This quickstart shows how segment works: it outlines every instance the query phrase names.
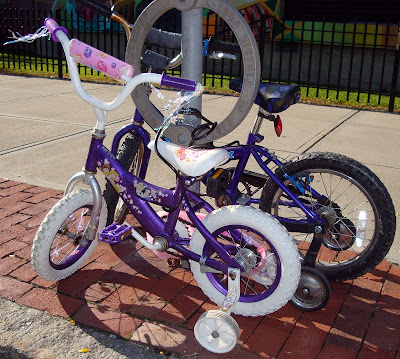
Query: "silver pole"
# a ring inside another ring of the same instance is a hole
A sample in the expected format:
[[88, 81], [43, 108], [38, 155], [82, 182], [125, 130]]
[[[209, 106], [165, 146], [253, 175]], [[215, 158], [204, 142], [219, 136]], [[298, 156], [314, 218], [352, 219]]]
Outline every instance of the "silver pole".
[[[202, 80], [202, 68], [203, 58], [202, 54], [203, 46], [203, 39], [202, 35], [203, 29], [203, 8], [199, 8], [188, 11], [182, 11], [182, 52], [183, 56], [182, 69], [182, 77], [199, 82]], [[193, 116], [186, 116], [185, 119], [188, 125], [197, 126], [200, 124], [200, 120]], [[193, 107], [201, 111], [201, 95], [190, 103], [190, 107]]]
[[[199, 8], [188, 11], [182, 11], [182, 53], [183, 57], [182, 64], [182, 77], [199, 82], [202, 80], [202, 66], [203, 58], [202, 54], [203, 44], [203, 39], [202, 35], [203, 29], [203, 8]], [[187, 115], [185, 118], [185, 122], [193, 127], [199, 126], [201, 121], [197, 117]], [[190, 103], [190, 107], [196, 108], [201, 111], [201, 95]], [[200, 192], [200, 183], [198, 182], [190, 186], [191, 190], [198, 193]]]

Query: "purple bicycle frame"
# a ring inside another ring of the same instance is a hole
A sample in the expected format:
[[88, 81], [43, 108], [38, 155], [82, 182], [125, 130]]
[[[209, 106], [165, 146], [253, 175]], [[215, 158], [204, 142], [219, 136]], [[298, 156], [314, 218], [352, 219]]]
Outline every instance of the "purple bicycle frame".
[[[129, 132], [134, 131], [142, 138], [145, 148], [143, 159], [144, 168], [141, 168], [140, 175], [145, 174], [150, 156], [150, 150], [146, 147], [150, 140], [147, 133], [140, 125], [130, 124], [118, 130], [114, 138], [111, 153], [103, 144], [103, 138], [92, 137], [86, 162], [85, 170], [95, 173], [98, 167], [113, 186], [128, 208], [142, 226], [152, 237], [161, 236], [167, 239], [169, 247], [173, 248], [179, 251], [189, 259], [199, 262], [202, 257], [182, 246], [188, 243], [188, 238], [181, 238], [174, 235], [176, 223], [180, 212], [180, 206], [177, 206], [181, 196], [181, 189], [178, 181], [175, 190], [170, 190], [153, 185], [127, 171], [116, 158], [115, 154], [118, 148], [120, 139]], [[221, 258], [223, 262], [208, 258], [204, 261], [206, 265], [227, 274], [229, 267], [238, 268], [243, 272], [244, 269], [224, 248], [211, 234], [196, 216], [195, 211], [199, 208], [204, 208], [211, 212], [213, 208], [193, 193], [187, 190], [185, 185], [182, 203], [187, 214], [192, 223], [200, 232], [209, 244]], [[150, 205], [150, 202], [168, 208], [177, 208], [170, 212], [165, 223]], [[191, 201], [196, 203], [195, 209], [190, 205]], [[139, 120], [140, 115], [134, 117]], [[183, 177], [183, 181], [189, 178]]]

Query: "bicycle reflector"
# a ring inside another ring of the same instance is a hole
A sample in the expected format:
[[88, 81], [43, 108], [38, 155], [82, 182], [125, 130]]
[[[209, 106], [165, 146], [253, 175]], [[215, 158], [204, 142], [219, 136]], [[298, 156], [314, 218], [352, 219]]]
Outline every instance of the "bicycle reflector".
[[279, 115], [274, 119], [274, 127], [277, 137], [280, 137], [282, 132], [283, 127], [282, 122]]

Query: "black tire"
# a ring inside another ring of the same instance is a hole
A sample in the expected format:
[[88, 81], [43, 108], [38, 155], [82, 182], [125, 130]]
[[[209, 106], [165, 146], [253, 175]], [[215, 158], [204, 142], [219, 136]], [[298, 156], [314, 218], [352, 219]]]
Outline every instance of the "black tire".
[[[356, 278], [371, 270], [384, 259], [389, 250], [394, 239], [396, 225], [395, 212], [392, 200], [384, 185], [373, 172], [359, 162], [342, 155], [325, 152], [316, 152], [302, 155], [286, 163], [275, 171], [279, 180], [287, 184], [289, 188], [296, 192], [300, 200], [328, 213], [328, 217], [333, 220], [318, 254], [315, 267], [320, 271], [331, 281], [339, 281]], [[260, 201], [260, 208], [265, 211], [277, 216], [300, 219], [305, 218], [305, 214], [296, 207], [284, 206], [279, 200], [284, 193], [272, 179], [268, 179], [263, 189]], [[332, 197], [324, 203], [318, 202], [311, 195], [309, 191], [303, 194], [283, 174], [287, 174], [294, 178], [305, 178], [310, 181], [312, 188], [323, 192], [328, 197], [327, 185], [324, 181], [325, 176], [330, 176], [329, 189]], [[291, 233], [298, 245], [300, 253], [304, 255], [312, 238], [312, 234], [296, 233]], [[356, 196], [350, 198], [350, 190], [353, 186], [357, 192]], [[337, 195], [345, 183], [349, 187], [342, 194]], [[335, 188], [331, 185], [336, 176], [339, 180]], [[356, 201], [359, 196], [362, 203], [357, 207]], [[314, 177], [304, 177], [308, 175], [314, 175]], [[343, 232], [335, 232], [340, 228]], [[359, 231], [357, 235], [355, 228]]]
[[[117, 157], [121, 164], [133, 174], [138, 175], [143, 157], [144, 145], [141, 137], [133, 133], [129, 133], [126, 137], [118, 152]], [[121, 224], [124, 222], [127, 214], [127, 209], [126, 207], [111, 184], [107, 182], [103, 194], [107, 207], [108, 212], [106, 224], [107, 226], [115, 222]]]

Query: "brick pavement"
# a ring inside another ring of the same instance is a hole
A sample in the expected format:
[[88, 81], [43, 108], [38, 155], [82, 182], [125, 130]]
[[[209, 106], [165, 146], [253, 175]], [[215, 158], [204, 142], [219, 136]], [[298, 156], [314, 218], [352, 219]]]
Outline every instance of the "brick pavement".
[[[129, 239], [112, 247], [102, 243], [82, 269], [67, 279], [55, 283], [42, 280], [35, 275], [30, 264], [30, 252], [34, 234], [49, 208], [61, 197], [62, 192], [0, 178], [0, 296], [65, 318], [71, 318], [79, 323], [115, 334], [127, 339], [171, 353], [202, 358], [214, 358], [215, 354], [202, 350], [193, 335], [193, 326], [199, 316], [208, 309], [215, 309], [197, 286], [190, 272], [180, 268], [171, 268], [151, 252]], [[265, 317], [249, 318], [236, 316], [241, 332], [239, 343], [235, 350], [221, 358], [285, 358], [308, 359], [319, 358], [400, 359], [400, 267], [384, 261], [375, 269], [359, 279], [332, 284], [332, 296], [327, 306], [318, 312], [308, 313], [300, 311], [288, 304], [280, 310]]]

